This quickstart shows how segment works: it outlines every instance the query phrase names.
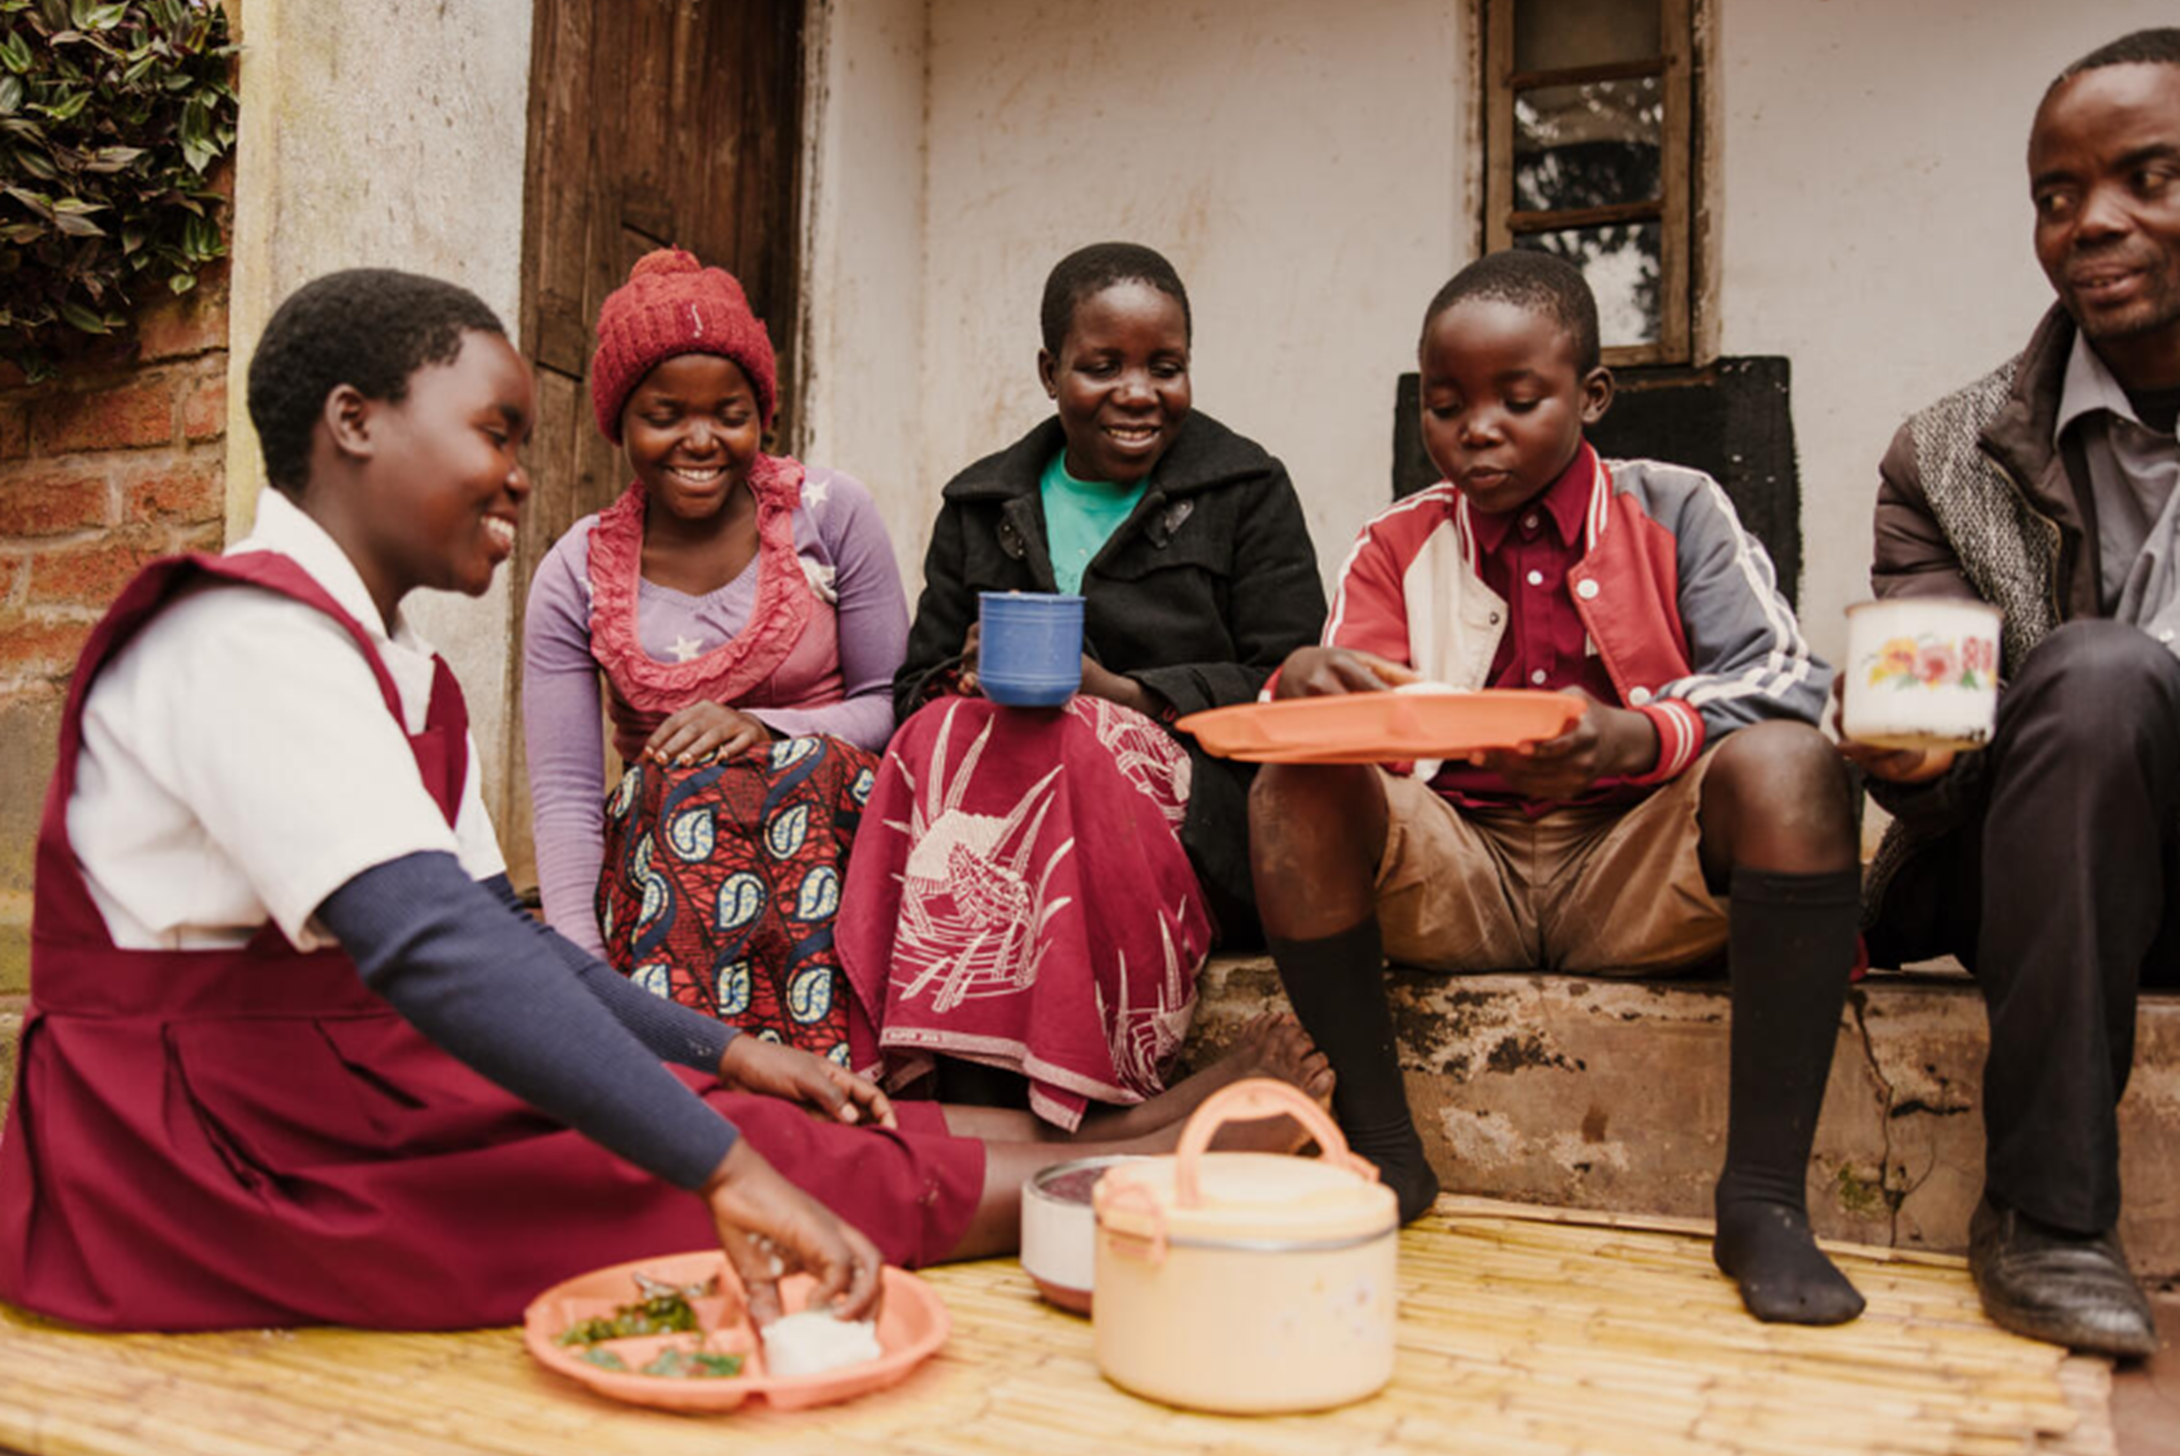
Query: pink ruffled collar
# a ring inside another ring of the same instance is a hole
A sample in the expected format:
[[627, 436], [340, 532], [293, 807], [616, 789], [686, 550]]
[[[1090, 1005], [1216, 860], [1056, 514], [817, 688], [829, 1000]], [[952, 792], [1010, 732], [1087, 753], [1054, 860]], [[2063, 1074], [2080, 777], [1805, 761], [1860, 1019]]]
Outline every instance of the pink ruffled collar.
[[621, 698], [638, 710], [668, 714], [700, 699], [730, 704], [771, 676], [789, 656], [810, 621], [816, 601], [797, 559], [793, 517], [800, 500], [804, 468], [792, 458], [759, 455], [748, 478], [757, 505], [758, 550], [756, 599], [743, 632], [689, 662], [661, 663], [643, 651], [636, 631], [646, 493], [640, 483], [631, 483], [618, 500], [599, 515], [589, 534], [588, 573], [592, 590], [591, 625], [593, 653]]

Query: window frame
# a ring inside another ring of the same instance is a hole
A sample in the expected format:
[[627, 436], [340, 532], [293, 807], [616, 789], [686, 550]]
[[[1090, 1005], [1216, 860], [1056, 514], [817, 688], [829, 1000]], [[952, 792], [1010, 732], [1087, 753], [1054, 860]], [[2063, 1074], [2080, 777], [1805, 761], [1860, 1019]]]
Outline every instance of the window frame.
[[[1695, 210], [1692, 197], [1696, 171], [1694, 144], [1696, 0], [1658, 0], [1662, 55], [1641, 60], [1537, 72], [1514, 72], [1514, 0], [1479, 0], [1483, 14], [1484, 245], [1490, 253], [1512, 246], [1518, 236], [1575, 227], [1657, 221], [1660, 235], [1659, 333], [1654, 343], [1604, 347], [1602, 360], [1608, 367], [1692, 363], [1694, 350], [1693, 283]], [[1655, 201], [1536, 212], [1514, 211], [1514, 98], [1517, 90], [1658, 75], [1663, 113], [1660, 143], [1660, 195]]]

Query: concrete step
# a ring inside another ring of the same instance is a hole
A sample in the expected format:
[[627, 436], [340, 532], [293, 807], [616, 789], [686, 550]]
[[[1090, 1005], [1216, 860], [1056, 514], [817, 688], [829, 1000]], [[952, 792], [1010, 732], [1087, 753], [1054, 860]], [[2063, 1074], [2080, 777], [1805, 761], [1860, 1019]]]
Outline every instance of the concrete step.
[[[1727, 988], [1722, 980], [1638, 981], [1523, 973], [1453, 977], [1396, 969], [1390, 981], [1410, 1097], [1433, 1163], [1448, 1190], [1563, 1206], [1708, 1218], [1713, 1180], [1723, 1159], [1727, 1097]], [[1809, 1179], [1810, 1207], [1820, 1236], [1959, 1253], [1981, 1185], [1982, 1127], [1978, 1104], [1986, 1021], [1975, 987], [1964, 975], [1879, 973], [1857, 985], [1844, 1013]], [[2180, 1279], [2180, 995], [2145, 996], [2138, 1029], [2135, 1071], [2121, 1110], [2125, 1241], [2139, 1272], [2156, 1280]], [[1205, 970], [1189, 1055], [1197, 1063], [1221, 1050], [1246, 1018], [1286, 1004], [1268, 957], [1220, 957]]]

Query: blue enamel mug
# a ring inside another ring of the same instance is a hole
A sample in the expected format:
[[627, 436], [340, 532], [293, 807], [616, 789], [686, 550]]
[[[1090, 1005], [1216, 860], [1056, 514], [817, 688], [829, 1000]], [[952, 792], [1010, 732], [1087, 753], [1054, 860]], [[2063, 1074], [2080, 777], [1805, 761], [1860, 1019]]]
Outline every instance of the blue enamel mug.
[[989, 700], [1009, 707], [1056, 707], [1064, 704], [1080, 687], [1084, 598], [1079, 595], [986, 592], [978, 594], [980, 627], [977, 676], [980, 689]]

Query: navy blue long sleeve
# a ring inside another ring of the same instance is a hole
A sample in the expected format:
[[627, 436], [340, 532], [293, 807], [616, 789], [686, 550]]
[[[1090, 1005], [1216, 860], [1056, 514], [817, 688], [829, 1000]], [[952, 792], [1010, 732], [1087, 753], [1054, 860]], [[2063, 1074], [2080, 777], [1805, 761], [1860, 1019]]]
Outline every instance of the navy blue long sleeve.
[[699, 1189], [735, 1143], [737, 1131], [661, 1065], [661, 1057], [576, 975], [542, 928], [469, 877], [450, 853], [419, 851], [358, 874], [325, 900], [315, 916], [346, 948], [366, 984], [440, 1047], [502, 1087], [638, 1166], [683, 1188]]
[[592, 995], [662, 1060], [710, 1073], [717, 1070], [728, 1044], [741, 1030], [645, 991], [553, 929], [529, 916], [504, 873], [479, 882], [507, 906], [538, 927], [554, 952]]

